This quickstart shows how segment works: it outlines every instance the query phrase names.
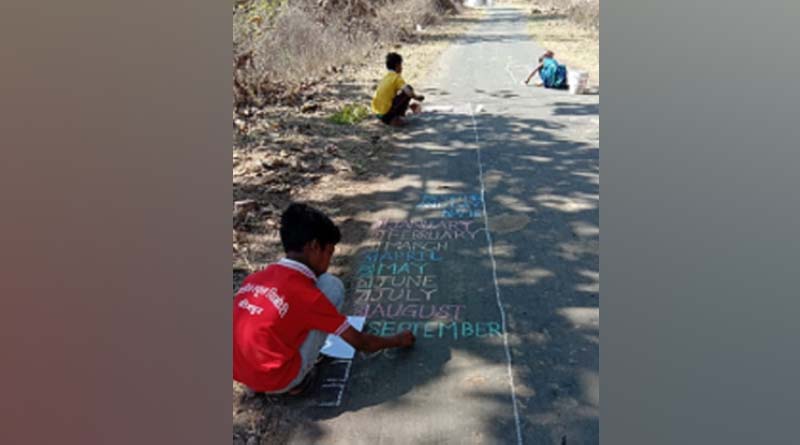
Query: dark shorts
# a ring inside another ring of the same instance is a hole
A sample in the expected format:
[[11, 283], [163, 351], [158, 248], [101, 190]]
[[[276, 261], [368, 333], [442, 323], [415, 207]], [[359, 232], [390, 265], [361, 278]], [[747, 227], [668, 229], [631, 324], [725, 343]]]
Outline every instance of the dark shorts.
[[385, 114], [376, 116], [384, 123], [389, 125], [395, 117], [405, 116], [412, 98], [402, 91], [394, 98], [391, 109]]

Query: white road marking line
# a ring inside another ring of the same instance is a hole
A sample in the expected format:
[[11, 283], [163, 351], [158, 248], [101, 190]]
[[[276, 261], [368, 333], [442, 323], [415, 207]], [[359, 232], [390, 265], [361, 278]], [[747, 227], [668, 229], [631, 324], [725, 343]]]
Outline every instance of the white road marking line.
[[343, 394], [346, 388], [346, 385], [350, 375], [350, 369], [352, 365], [352, 360], [334, 360], [331, 364], [342, 363], [346, 363], [345, 375], [340, 379], [327, 378], [319, 387], [322, 388], [338, 387], [339, 391], [336, 402], [321, 402], [316, 406], [323, 407], [336, 407], [340, 406]]
[[481, 197], [485, 226], [485, 232], [489, 249], [490, 256], [493, 268], [493, 276], [496, 300], [501, 316], [501, 321], [504, 345], [507, 361], [507, 367], [511, 390], [512, 403], [515, 420], [517, 440], [518, 445], [523, 444], [514, 383], [512, 368], [512, 363], [508, 340], [508, 336], [506, 326], [506, 317], [500, 296], [500, 292], [497, 274], [497, 267], [495, 258], [493, 252], [493, 244], [489, 228], [488, 213], [486, 208], [485, 193], [485, 187], [480, 145], [476, 121], [472, 109], [472, 104], [469, 103], [471, 119], [475, 138], [477, 158], [479, 170], [479, 178], [481, 189]]
[[512, 80], [514, 84], [518, 84], [520, 82], [518, 82], [510, 68], [512, 60], [510, 56], [509, 57], [507, 63], [505, 67], [506, 72], [508, 73]]
[[335, 387], [339, 387], [339, 391], [336, 402], [326, 402], [317, 404], [320, 407], [337, 407], [341, 405], [342, 396], [345, 388], [345, 384], [334, 383], [325, 384], [321, 385], [321, 388]]

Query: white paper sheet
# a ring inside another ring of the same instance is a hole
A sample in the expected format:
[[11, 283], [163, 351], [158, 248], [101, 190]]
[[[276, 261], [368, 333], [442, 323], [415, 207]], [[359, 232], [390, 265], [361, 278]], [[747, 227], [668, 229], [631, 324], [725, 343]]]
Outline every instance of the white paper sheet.
[[[352, 359], [355, 354], [355, 349], [339, 337], [332, 334], [329, 334], [323, 347], [320, 352], [330, 357], [342, 359]], [[347, 318], [348, 322], [352, 327], [360, 332], [362, 331], [365, 320], [365, 316], [348, 316]]]
[[446, 113], [449, 112], [453, 112], [454, 108], [454, 106], [442, 105], [432, 105], [430, 106], [423, 106], [423, 112], [431, 112], [433, 113], [438, 112], [442, 112]]

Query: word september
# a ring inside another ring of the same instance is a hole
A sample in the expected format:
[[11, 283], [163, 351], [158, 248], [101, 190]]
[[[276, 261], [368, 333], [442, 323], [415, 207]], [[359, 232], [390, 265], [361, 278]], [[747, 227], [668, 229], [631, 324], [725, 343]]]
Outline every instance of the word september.
[[384, 321], [372, 321], [367, 324], [367, 329], [370, 334], [384, 336], [396, 334], [404, 330], [409, 330], [416, 336], [423, 338], [436, 338], [440, 339], [445, 338], [460, 339], [474, 337], [482, 338], [489, 337], [502, 336], [501, 327], [499, 322], [471, 322], [467, 321], [457, 322], [426, 322], [414, 321], [406, 322]]

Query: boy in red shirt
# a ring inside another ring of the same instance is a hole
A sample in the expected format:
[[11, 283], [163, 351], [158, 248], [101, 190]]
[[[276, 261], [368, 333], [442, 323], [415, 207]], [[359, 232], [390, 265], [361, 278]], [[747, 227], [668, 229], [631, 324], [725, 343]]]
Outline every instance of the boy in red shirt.
[[282, 213], [280, 236], [287, 257], [263, 270], [252, 274], [244, 280], [234, 299], [233, 311], [233, 378], [256, 392], [275, 394], [305, 389], [304, 379], [312, 370], [328, 333], [338, 335], [357, 350], [371, 352], [394, 347], [411, 347], [416, 339], [409, 330], [387, 338], [359, 332], [349, 325], [345, 316], [339, 312], [344, 302], [344, 286], [339, 278], [326, 273], [336, 244], [341, 240], [340, 231], [325, 214], [304, 204], [293, 203]]

